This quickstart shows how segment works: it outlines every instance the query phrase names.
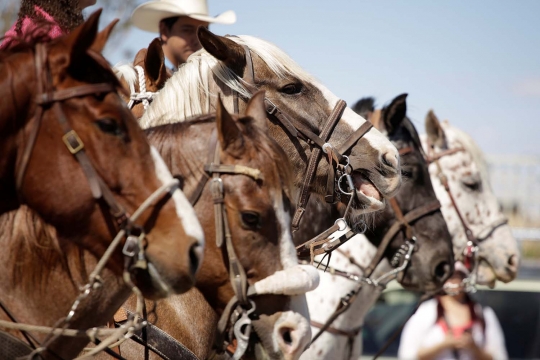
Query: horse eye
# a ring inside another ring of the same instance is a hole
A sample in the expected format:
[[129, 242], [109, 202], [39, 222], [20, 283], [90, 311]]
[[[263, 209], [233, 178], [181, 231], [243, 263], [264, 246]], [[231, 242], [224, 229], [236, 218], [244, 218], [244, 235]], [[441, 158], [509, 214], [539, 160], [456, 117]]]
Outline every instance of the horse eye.
[[401, 174], [403, 178], [410, 179], [414, 177], [414, 170], [411, 166], [411, 168], [407, 167], [408, 168], [402, 167], [401, 170]]
[[297, 94], [301, 92], [303, 87], [301, 83], [297, 83], [295, 84], [290, 84], [286, 85], [279, 90], [281, 92], [285, 94], [292, 95]]
[[257, 229], [261, 227], [261, 222], [260, 215], [255, 212], [247, 211], [245, 212], [241, 212], [241, 220], [243, 227], [247, 228], [248, 229]]
[[95, 122], [101, 131], [113, 135], [118, 136], [122, 135], [122, 131], [120, 128], [118, 123], [114, 120], [110, 118], [102, 118], [104, 119], [100, 119]]
[[481, 188], [482, 182], [480, 177], [472, 176], [468, 176], [470, 177], [466, 177], [461, 180], [462, 183], [468, 190], [473, 191], [479, 191]]

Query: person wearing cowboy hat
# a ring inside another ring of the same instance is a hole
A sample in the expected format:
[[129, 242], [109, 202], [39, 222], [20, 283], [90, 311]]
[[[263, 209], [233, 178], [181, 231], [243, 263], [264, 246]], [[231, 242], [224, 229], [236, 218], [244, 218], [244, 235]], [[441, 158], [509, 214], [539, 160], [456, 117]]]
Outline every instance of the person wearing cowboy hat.
[[232, 24], [236, 22], [236, 14], [230, 10], [214, 17], [210, 16], [208, 10], [207, 0], [153, 0], [138, 6], [133, 12], [131, 18], [132, 23], [137, 27], [143, 30], [151, 32], [159, 32], [163, 51], [165, 56], [167, 67], [174, 71], [181, 64], [186, 62], [188, 57], [193, 53], [201, 49], [201, 45], [197, 36], [197, 30], [198, 26], [207, 26], [211, 23], [226, 24]]

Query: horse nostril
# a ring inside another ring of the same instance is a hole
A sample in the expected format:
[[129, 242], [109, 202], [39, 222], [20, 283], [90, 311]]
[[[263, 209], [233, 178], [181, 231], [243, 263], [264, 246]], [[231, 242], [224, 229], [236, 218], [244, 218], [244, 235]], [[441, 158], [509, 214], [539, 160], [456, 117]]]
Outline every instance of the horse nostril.
[[195, 243], [190, 247], [189, 254], [189, 260], [190, 272], [194, 277], [197, 272], [202, 258], [202, 247], [199, 243]]
[[283, 341], [286, 345], [291, 346], [293, 342], [292, 334], [291, 333], [292, 329], [288, 328], [282, 328], [281, 331], [281, 336], [283, 340]]
[[399, 165], [399, 160], [397, 156], [398, 155], [394, 155], [389, 152], [386, 152], [382, 157], [382, 162], [386, 165], [394, 169], [397, 169]]
[[451, 267], [449, 263], [445, 261], [443, 261], [436, 265], [434, 272], [434, 275], [437, 280], [441, 282], [443, 282], [447, 280], [450, 275], [451, 271]]
[[507, 267], [510, 271], [517, 271], [519, 264], [518, 256], [514, 254], [508, 258], [508, 262]]

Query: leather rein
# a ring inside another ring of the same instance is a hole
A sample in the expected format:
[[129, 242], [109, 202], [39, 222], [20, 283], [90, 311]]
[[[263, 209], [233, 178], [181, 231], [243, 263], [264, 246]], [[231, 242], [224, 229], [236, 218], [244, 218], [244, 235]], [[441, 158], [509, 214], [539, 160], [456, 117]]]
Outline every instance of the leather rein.
[[[28, 140], [22, 154], [18, 159], [18, 165], [16, 175], [16, 187], [19, 198], [23, 202], [22, 188], [24, 179], [37, 137], [44, 113], [48, 110], [52, 110], [64, 134], [62, 140], [69, 151], [79, 163], [87, 179], [93, 197], [96, 201], [105, 203], [114, 222], [119, 230], [116, 235], [90, 275], [88, 283], [82, 287], [67, 316], [56, 323], [54, 327], [36, 326], [18, 323], [5, 306], [1, 306], [11, 320], [7, 321], [0, 320], [0, 327], [14, 329], [21, 331], [36, 355], [42, 352], [59, 336], [78, 336], [85, 335], [91, 340], [97, 339], [98, 335], [112, 337], [113, 340], [146, 325], [140, 321], [140, 309], [142, 305], [142, 296], [139, 290], [131, 281], [131, 272], [135, 269], [147, 269], [147, 261], [144, 254], [144, 245], [145, 235], [144, 230], [134, 223], [145, 210], [157, 203], [167, 194], [179, 188], [179, 183], [176, 179], [160, 187], [147, 198], [132, 215], [128, 214], [122, 206], [117, 202], [109, 188], [98, 174], [85, 151], [85, 147], [79, 136], [71, 127], [61, 105], [62, 101], [85, 96], [116, 92], [116, 86], [111, 83], [87, 84], [59, 90], [53, 88], [51, 75], [48, 64], [46, 44], [38, 43], [35, 48], [35, 67], [37, 83], [37, 94], [35, 99], [37, 106]], [[102, 281], [100, 274], [116, 248], [125, 239], [122, 252], [124, 256], [124, 281], [138, 297], [137, 313], [121, 331], [122, 332], [93, 328], [86, 331], [68, 328], [81, 302], [95, 289], [100, 288]], [[36, 331], [49, 334], [38, 349], [28, 337], [39, 343], [26, 331]], [[94, 353], [104, 350], [112, 338], [108, 338], [93, 350]]]

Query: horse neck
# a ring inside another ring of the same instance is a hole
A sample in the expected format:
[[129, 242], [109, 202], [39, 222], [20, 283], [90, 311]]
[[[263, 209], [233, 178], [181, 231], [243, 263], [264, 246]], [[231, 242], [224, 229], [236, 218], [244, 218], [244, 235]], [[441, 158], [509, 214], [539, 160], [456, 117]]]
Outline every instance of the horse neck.
[[16, 199], [8, 198], [7, 194], [14, 194], [15, 184], [15, 170], [18, 153], [20, 145], [21, 138], [20, 134], [26, 129], [31, 122], [26, 120], [34, 107], [32, 103], [35, 76], [33, 71], [21, 71], [22, 66], [14, 64], [22, 64], [31, 61], [30, 53], [20, 53], [11, 56], [9, 59], [4, 60], [0, 67], [0, 86], [3, 90], [3, 97], [0, 103], [0, 144], [0, 186], [0, 192], [5, 198], [0, 203], [0, 213], [12, 209], [16, 207]]
[[[327, 272], [321, 275], [321, 281], [319, 287], [313, 291], [306, 294], [312, 319], [320, 323], [324, 323], [336, 308], [341, 298], [359, 286], [354, 282]], [[349, 257], [354, 259], [354, 263], [367, 268], [377, 250], [364, 235], [357, 235], [340, 247], [340, 251], [334, 252], [331, 259], [330, 266], [343, 271], [363, 275], [363, 271], [349, 260]], [[363, 325], [366, 314], [373, 306], [383, 290], [371, 286], [363, 285], [356, 299], [344, 315], [339, 317], [332, 323], [332, 327], [340, 330], [349, 331], [356, 329]], [[345, 359], [349, 348], [347, 337], [326, 332], [304, 353], [301, 359]], [[361, 331], [354, 343], [351, 359], [361, 352]], [[319, 331], [317, 327], [312, 327], [313, 335]], [[378, 266], [374, 273], [376, 277], [381, 266]]]
[[[0, 235], [0, 245], [5, 250], [0, 253], [0, 260], [4, 264], [8, 264], [0, 274], [0, 299], [13, 314], [18, 322], [39, 325], [52, 326], [61, 318], [67, 315], [73, 302], [79, 294], [79, 287], [86, 283], [89, 272], [94, 268], [97, 261], [94, 256], [71, 243], [57, 239], [52, 228], [43, 222], [27, 208], [23, 207], [18, 210], [3, 215], [0, 219], [0, 225], [4, 231]], [[102, 275], [104, 281], [102, 287], [92, 292], [88, 298], [82, 302], [71, 323], [71, 327], [83, 329], [104, 325], [113, 315], [115, 311], [128, 296], [128, 291], [121, 279], [105, 269]], [[78, 354], [88, 341], [84, 339], [60, 338], [49, 347], [63, 358], [72, 358]], [[0, 311], [0, 317], [4, 320], [8, 320], [4, 313]], [[36, 337], [41, 341], [44, 335]], [[21, 335], [15, 332], [16, 337]]]

